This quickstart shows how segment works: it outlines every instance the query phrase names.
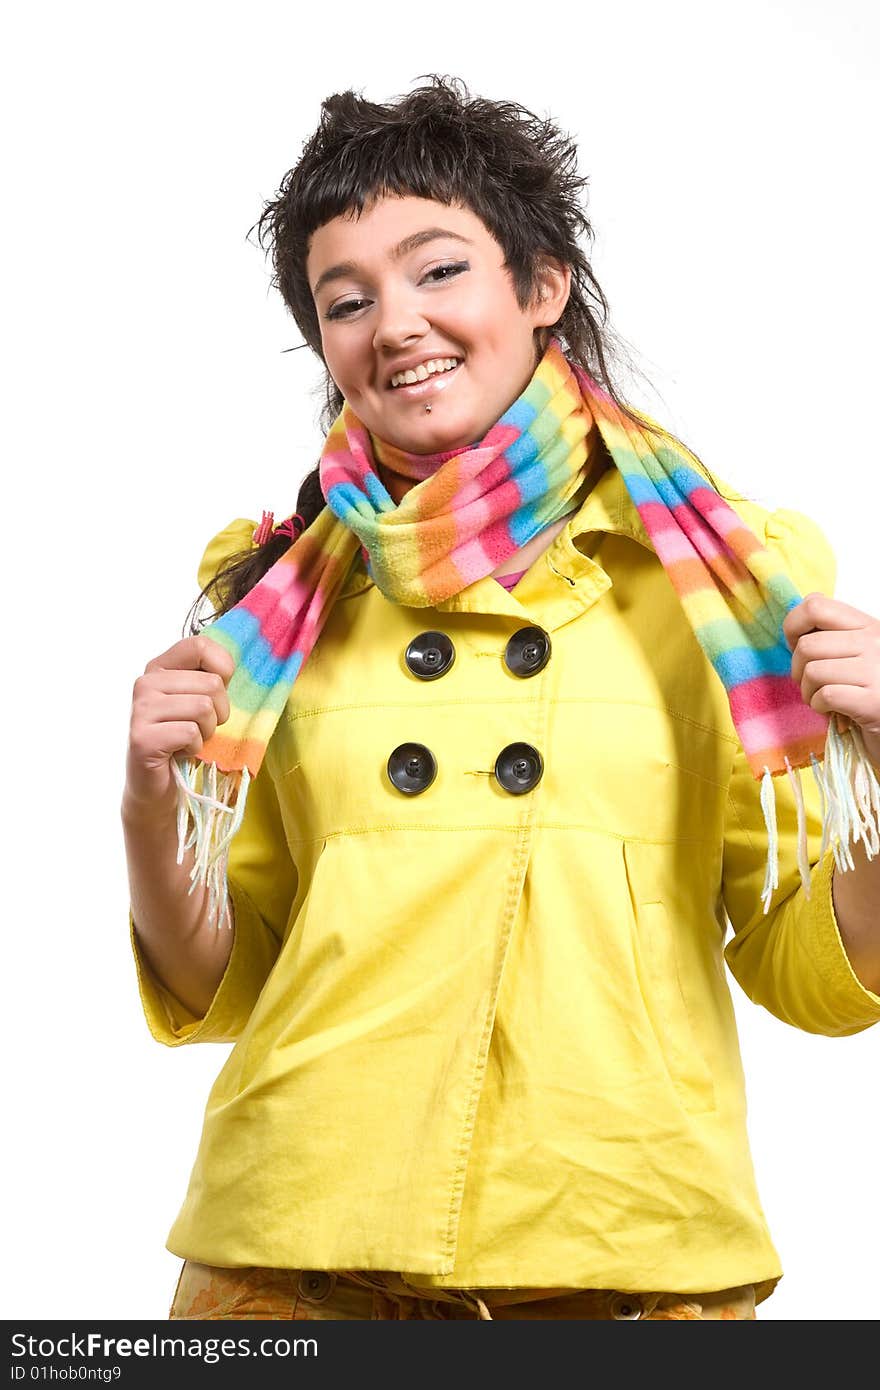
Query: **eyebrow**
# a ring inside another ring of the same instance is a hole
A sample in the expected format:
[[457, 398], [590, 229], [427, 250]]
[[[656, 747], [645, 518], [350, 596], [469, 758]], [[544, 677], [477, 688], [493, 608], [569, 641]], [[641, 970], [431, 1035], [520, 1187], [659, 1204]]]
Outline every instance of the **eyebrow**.
[[[460, 234], [440, 227], [430, 227], [414, 233], [402, 239], [391, 251], [392, 260], [398, 260], [412, 251], [429, 242], [441, 238], [450, 238], [472, 246], [472, 241]], [[313, 290], [313, 296], [317, 297], [320, 290], [330, 281], [357, 274], [359, 268], [355, 261], [344, 261], [331, 266], [320, 275]]]

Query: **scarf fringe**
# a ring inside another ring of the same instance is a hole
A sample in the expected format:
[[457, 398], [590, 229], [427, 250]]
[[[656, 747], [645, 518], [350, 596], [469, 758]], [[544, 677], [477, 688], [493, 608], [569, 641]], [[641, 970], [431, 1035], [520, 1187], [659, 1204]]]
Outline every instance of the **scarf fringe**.
[[[842, 873], [855, 867], [851, 845], [862, 841], [869, 861], [880, 851], [880, 781], [866, 751], [861, 730], [853, 723], [842, 733], [833, 715], [829, 721], [823, 764], [811, 753], [811, 769], [819, 792], [822, 821], [821, 860], [830, 845], [837, 870]], [[766, 767], [761, 782], [760, 798], [767, 832], [768, 852], [762, 899], [766, 916], [779, 881], [778, 842], [774, 778]], [[785, 757], [785, 767], [793, 789], [798, 822], [797, 857], [800, 876], [806, 897], [810, 897], [811, 875], [808, 852], [805, 808], [800, 768], [793, 768]]]
[[[248, 770], [225, 772], [196, 758], [172, 758], [172, 768], [178, 787], [177, 825], [178, 837], [177, 863], [181, 865], [188, 849], [194, 849], [189, 894], [200, 884], [208, 888], [207, 916], [211, 925], [231, 927], [228, 898], [228, 859], [230, 846], [243, 818], [251, 777]], [[880, 781], [866, 751], [860, 729], [854, 724], [841, 733], [833, 716], [829, 721], [823, 764], [811, 753], [810, 766], [819, 793], [822, 822], [820, 860], [830, 846], [839, 873], [855, 868], [850, 844], [863, 843], [868, 861], [880, 851]], [[779, 882], [778, 831], [774, 777], [766, 767], [761, 781], [760, 798], [766, 828], [768, 849], [765, 876], [761, 897], [766, 915]], [[806, 897], [810, 897], [811, 879], [801, 768], [793, 768], [786, 756], [785, 767], [793, 792], [797, 815], [797, 864]]]
[[228, 864], [229, 848], [243, 818], [251, 777], [248, 769], [228, 772], [219, 770], [216, 765], [191, 757], [174, 757], [171, 763], [178, 789], [177, 818], [178, 848], [176, 864], [182, 864], [186, 851], [194, 849], [194, 859], [190, 874], [190, 895], [200, 884], [207, 889], [207, 920], [217, 928], [232, 926], [228, 900]]

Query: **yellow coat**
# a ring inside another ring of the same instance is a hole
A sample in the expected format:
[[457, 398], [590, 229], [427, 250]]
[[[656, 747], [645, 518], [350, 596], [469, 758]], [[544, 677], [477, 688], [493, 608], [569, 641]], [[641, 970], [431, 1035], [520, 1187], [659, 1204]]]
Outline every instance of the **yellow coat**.
[[[766, 917], [760, 900], [767, 846], [758, 788], [736, 738], [724, 689], [702, 652], [616, 469], [611, 467], [511, 593], [487, 577], [430, 610], [398, 606], [383, 598], [358, 560], [278, 724], [232, 851], [229, 876], [237, 929], [229, 965], [206, 1017], [198, 1020], [157, 985], [131, 933], [142, 1003], [152, 1036], [165, 1044], [235, 1042], [211, 1090], [188, 1193], [166, 1241], [174, 1255], [209, 1264], [393, 1270], [434, 1286], [582, 1287], [696, 1292], [754, 1283], [764, 1298], [781, 1272], [758, 1198], [746, 1133], [744, 1081], [724, 961], [748, 996], [794, 1027], [829, 1035], [855, 1034], [880, 1019], [880, 998], [860, 985], [843, 948], [833, 913], [830, 851], [821, 861], [818, 790], [805, 774], [813, 890], [807, 900], [796, 867], [796, 815], [787, 779], [776, 779], [781, 882]], [[833, 590], [834, 559], [820, 529], [804, 515], [737, 500], [739, 513], [781, 558], [801, 592]], [[390, 753], [408, 741], [427, 746], [437, 763], [434, 781], [415, 796], [397, 790], [387, 771]], [[496, 773], [496, 757], [511, 743], [525, 743], [543, 759], [541, 780], [523, 795], [506, 790]], [[412, 639], [430, 629], [446, 634], [455, 649], [452, 665], [435, 680], [416, 676], [404, 656]], [[550, 638], [550, 658], [537, 673], [515, 674], [505, 659], [513, 635], [536, 625]], [[210, 542], [198, 574], [204, 583], [226, 554], [247, 546], [255, 522], [238, 520]]]

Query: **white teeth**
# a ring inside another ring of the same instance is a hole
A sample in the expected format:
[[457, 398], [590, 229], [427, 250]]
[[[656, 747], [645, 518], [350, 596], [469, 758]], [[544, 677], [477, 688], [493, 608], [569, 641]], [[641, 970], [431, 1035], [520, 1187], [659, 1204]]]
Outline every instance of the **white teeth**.
[[433, 359], [421, 364], [416, 368], [396, 373], [391, 379], [391, 387], [410, 384], [425, 380], [431, 375], [438, 374], [450, 370], [458, 365], [459, 359], [452, 357], [448, 358]]

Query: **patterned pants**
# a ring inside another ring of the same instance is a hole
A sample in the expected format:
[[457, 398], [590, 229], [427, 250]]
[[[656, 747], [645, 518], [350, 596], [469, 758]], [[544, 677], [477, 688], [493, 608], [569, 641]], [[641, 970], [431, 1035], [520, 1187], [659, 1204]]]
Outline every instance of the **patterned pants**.
[[370, 1271], [327, 1271], [253, 1267], [235, 1268], [212, 1267], [184, 1260], [169, 1314], [170, 1319], [318, 1320], [487, 1319], [747, 1320], [756, 1318], [753, 1285], [703, 1294], [635, 1293], [613, 1290], [531, 1289], [440, 1289], [415, 1286], [399, 1275]]

